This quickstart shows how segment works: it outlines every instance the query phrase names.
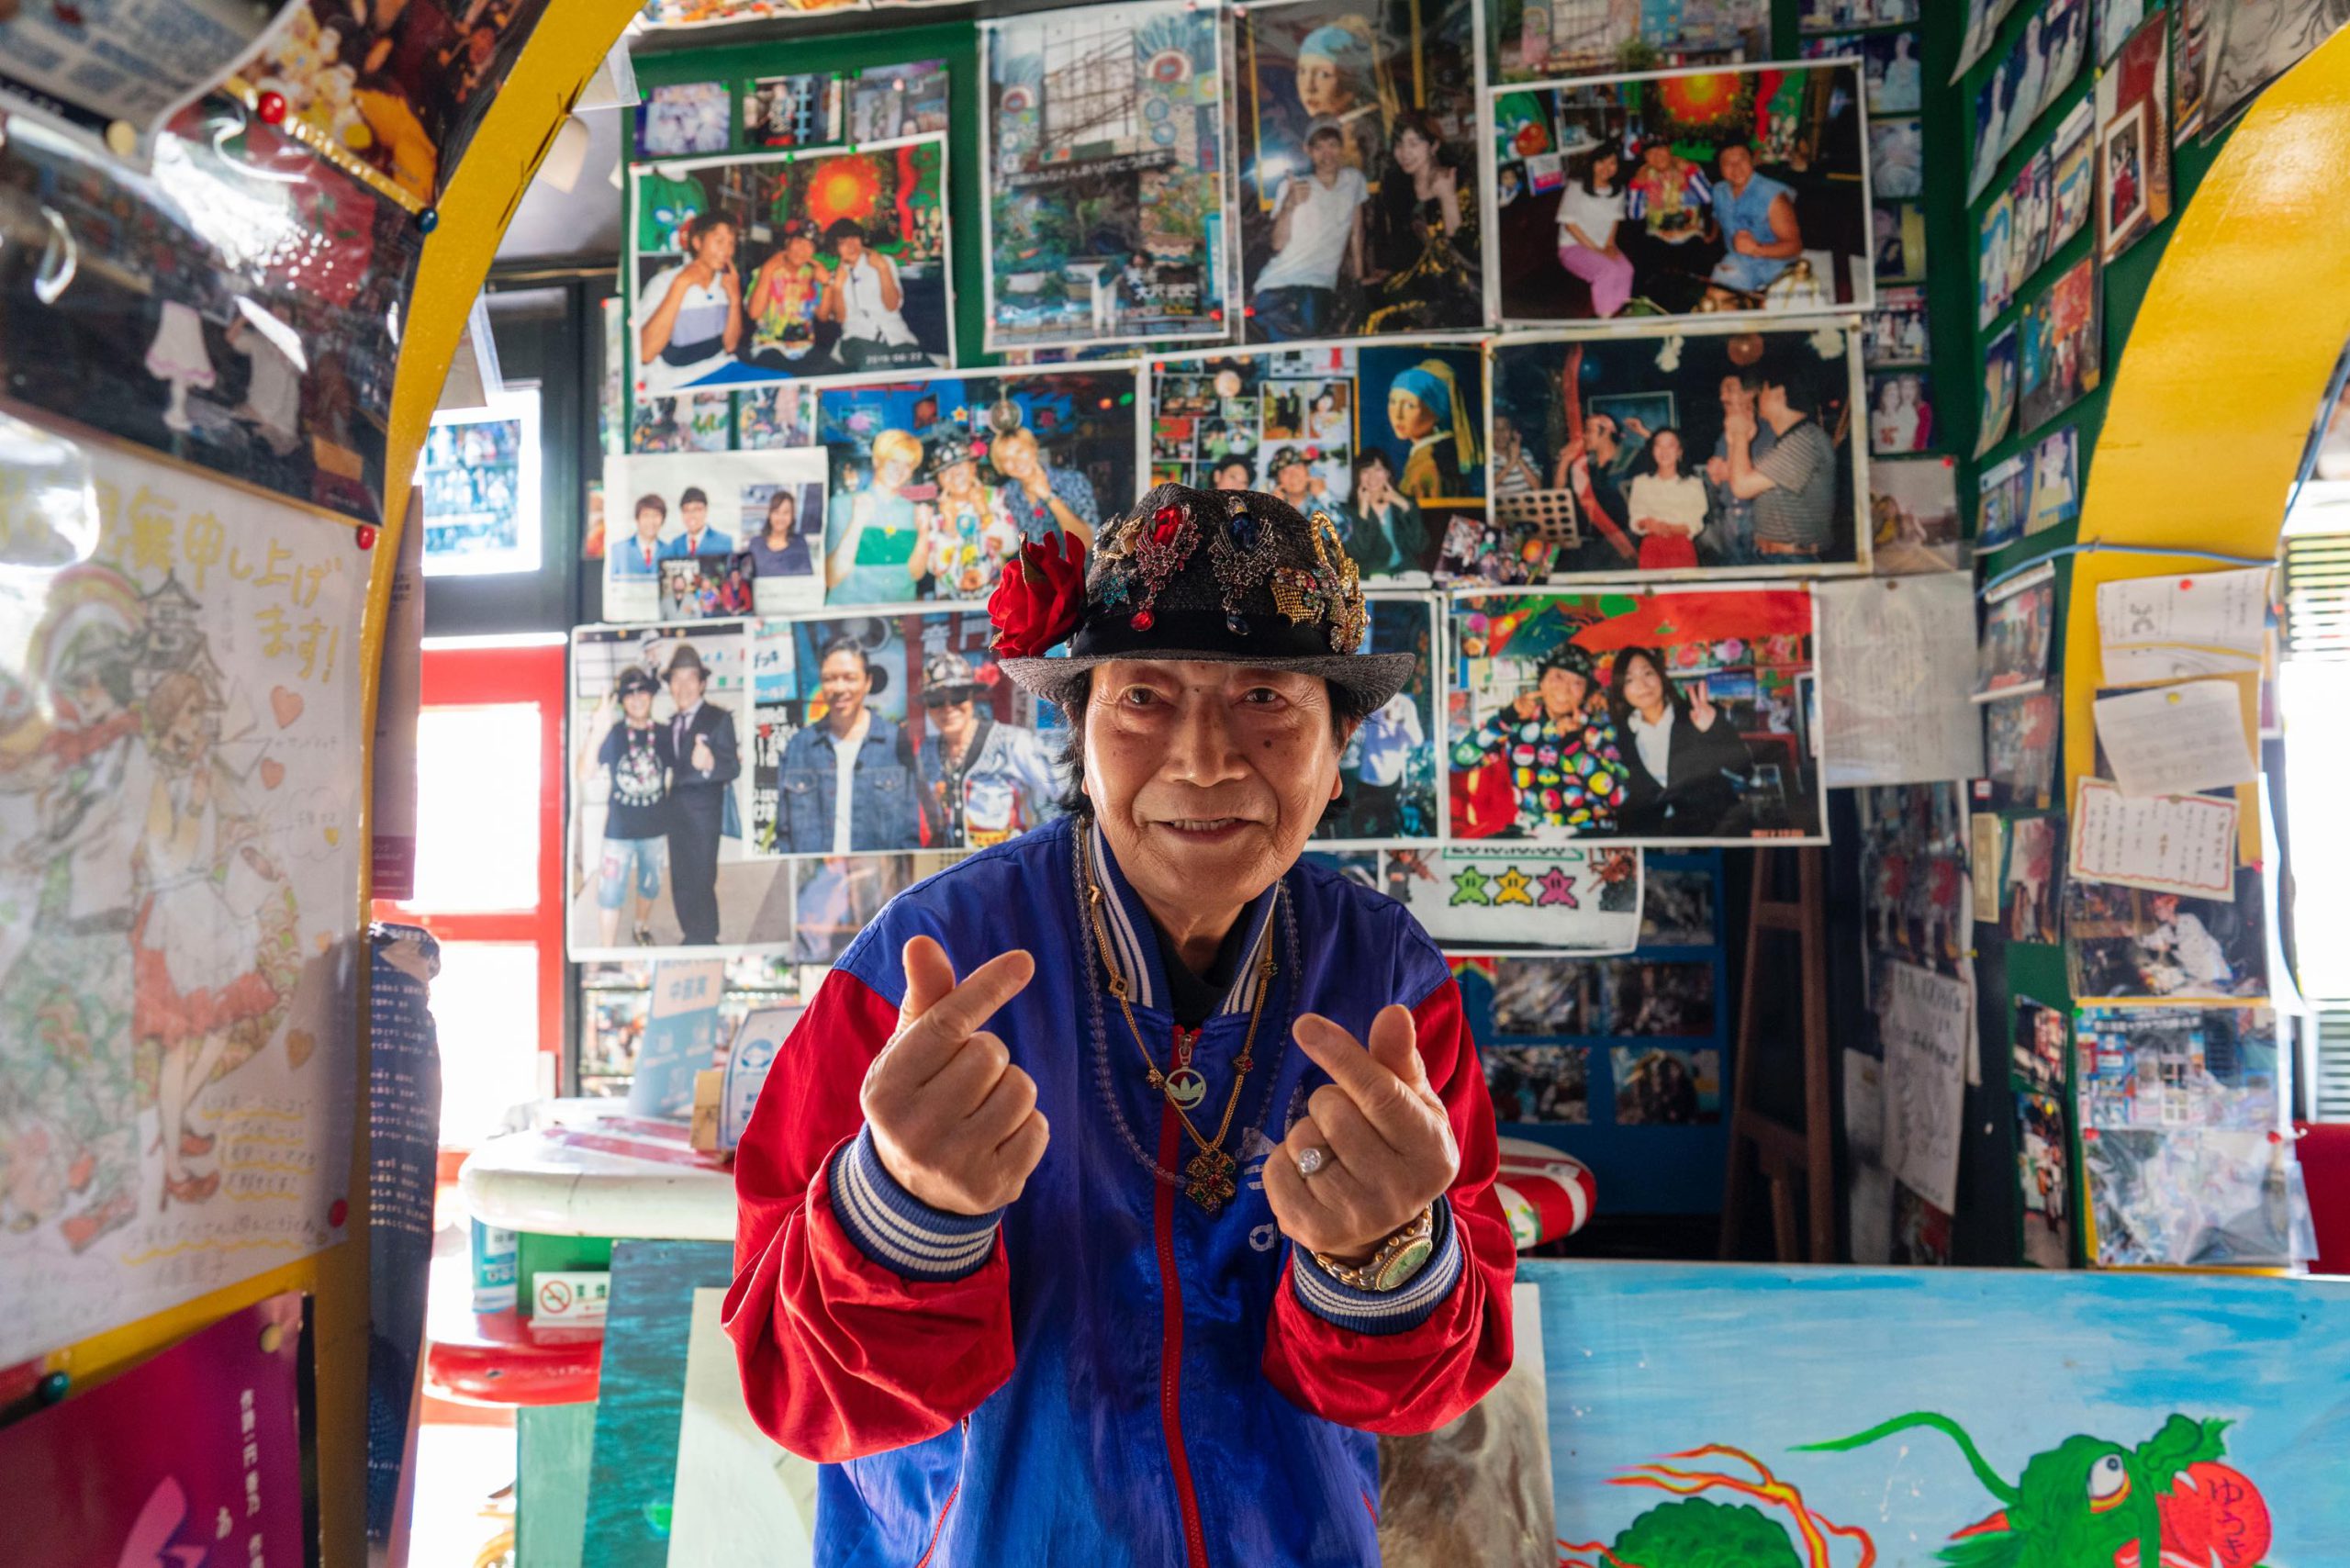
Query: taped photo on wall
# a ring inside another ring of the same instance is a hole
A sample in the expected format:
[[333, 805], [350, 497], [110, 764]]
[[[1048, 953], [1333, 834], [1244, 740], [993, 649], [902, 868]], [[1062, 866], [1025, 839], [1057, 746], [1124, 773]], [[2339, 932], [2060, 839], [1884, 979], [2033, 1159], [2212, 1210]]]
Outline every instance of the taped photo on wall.
[[929, 135], [832, 151], [793, 152], [639, 166], [630, 170], [632, 255], [627, 271], [634, 395], [640, 402], [688, 390], [764, 385], [785, 379], [945, 365], [954, 358], [946, 206], [946, 142]]
[[1813, 670], [1814, 614], [1809, 590], [1801, 588], [1595, 589], [1583, 594], [1522, 593], [1457, 599], [1449, 603], [1448, 722], [1449, 816], [1454, 839], [1557, 843], [1595, 837], [1646, 844], [1746, 843], [1763, 838], [1820, 841], [1826, 831], [1809, 716], [1797, 696], [1797, 678]]
[[1865, 568], [1866, 540], [1856, 521], [1863, 433], [1854, 428], [1863, 393], [1858, 323], [1748, 331], [1662, 325], [1600, 341], [1510, 337], [1491, 346], [1492, 410], [1495, 446], [1507, 440], [1521, 453], [1524, 489], [1495, 477], [1494, 521], [1503, 548], [1480, 558], [1475, 575], [1501, 586], [1585, 577], [1806, 574]]
[[1221, 11], [1182, 0], [1144, 0], [1135, 5], [1092, 6], [980, 24], [989, 98], [984, 128], [988, 302], [988, 349], [1228, 338], [1223, 188], [1225, 173]]
[[[1304, 512], [1320, 507], [1335, 520], [1366, 585], [1427, 586], [1438, 577], [1470, 574], [1488, 530], [1483, 353], [1473, 342], [1432, 341], [1316, 345], [1152, 359], [1149, 368], [1151, 483], [1173, 481], [1203, 489], [1254, 488], [1276, 493]], [[1522, 488], [1531, 483], [1517, 445], [1509, 444], [1510, 465], [1496, 478]]]
[[824, 549], [825, 603], [833, 608], [936, 599], [983, 600], [993, 591], [1000, 568], [1025, 543], [1069, 533], [1091, 544], [1095, 528], [1142, 492], [1136, 472], [1139, 391], [1135, 366], [1121, 363], [993, 375], [946, 375], [815, 389], [815, 437], [825, 454], [830, 483]]
[[753, 452], [625, 456], [607, 459], [614, 523], [605, 554], [603, 607], [610, 622], [649, 622], [787, 613], [821, 608], [823, 599], [821, 562], [827, 497], [827, 465], [822, 449], [809, 447]]
[[1589, 1073], [1592, 1047], [1583, 1046], [1482, 1047], [1480, 1053], [1496, 1122], [1509, 1124], [1589, 1125]]
[[1479, 174], [1477, 86], [1483, 80], [1482, 21], [1473, 0], [1279, 0], [1241, 9], [1236, 25], [1237, 237], [1248, 341], [1262, 342], [1481, 329], [1486, 319], [1480, 250], [1492, 200]]
[[[1511, 325], [1637, 316], [1828, 310], [1870, 304], [1874, 273], [1858, 68], [1844, 63], [1715, 68], [1534, 84], [1497, 93], [1492, 101], [1496, 197], [1488, 291], [1498, 320]], [[1880, 195], [1917, 195], [1890, 185], [1878, 178]]]
[[769, 620], [755, 633], [749, 841], [754, 853], [771, 856], [837, 856], [986, 847], [1056, 818], [1068, 783], [1058, 712], [1004, 680], [990, 646], [994, 630], [979, 609]]
[[2070, 878], [2065, 883], [2065, 933], [2072, 990], [2076, 998], [2259, 998], [2267, 995], [2266, 941], [2259, 869], [2237, 869], [2231, 900], [2198, 898]]
[[790, 881], [776, 865], [755, 858], [745, 832], [751, 820], [750, 728], [753, 622], [721, 621], [633, 626], [575, 627], [568, 689], [573, 783], [565, 861], [566, 947], [574, 959], [700, 956], [708, 951], [769, 952], [787, 949], [793, 933]]
[[1962, 536], [1955, 463], [1948, 457], [1929, 457], [1916, 460], [1872, 462], [1868, 470], [1873, 543], [1872, 566], [1876, 575], [1903, 575], [1956, 569], [1964, 564], [1967, 552]]

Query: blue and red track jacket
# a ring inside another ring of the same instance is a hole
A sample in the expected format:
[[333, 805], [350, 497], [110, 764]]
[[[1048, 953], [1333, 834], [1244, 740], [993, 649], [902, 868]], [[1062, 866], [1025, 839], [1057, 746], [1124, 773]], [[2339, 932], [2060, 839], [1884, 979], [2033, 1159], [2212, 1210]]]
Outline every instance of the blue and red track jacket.
[[[1248, 1021], [1263, 943], [1277, 967], [1228, 1148], [1242, 1163], [1238, 1198], [1211, 1215], [1145, 1165], [1178, 1171], [1194, 1152], [1147, 1073], [1102, 969], [1125, 977], [1137, 1024], [1161, 1064], [1172, 1058], [1174, 1025], [1148, 917], [1095, 829], [1064, 820], [977, 856], [901, 894], [850, 945], [776, 1061], [737, 1156], [737, 1275], [724, 1306], [752, 1414], [778, 1442], [822, 1464], [814, 1554], [820, 1564], [1279, 1568], [1376, 1562], [1377, 1433], [1427, 1432], [1468, 1409], [1510, 1364], [1512, 1239], [1491, 1186], [1497, 1165], [1493, 1111], [1455, 983], [1439, 951], [1399, 904], [1304, 863], [1250, 905], [1239, 977], [1193, 1048], [1217, 1116]], [[1281, 1238], [1261, 1186], [1261, 1163], [1325, 1076], [1288, 1037], [1295, 1014], [1315, 1010], [1365, 1039], [1376, 1011], [1399, 1000], [1413, 1008], [1428, 1078], [1448, 1108], [1461, 1156], [1458, 1179], [1438, 1208], [1438, 1252], [1410, 1282], [1387, 1295], [1349, 1290]], [[1036, 1084], [1051, 1142], [1023, 1196], [1004, 1212], [974, 1218], [930, 1209], [894, 1182], [863, 1133], [860, 1083], [898, 1023], [903, 942], [919, 932], [939, 940], [960, 975], [1015, 946], [1035, 956], [1035, 980], [989, 1024]], [[1110, 941], [1098, 960], [1078, 896], [1075, 834], [1091, 833]]]

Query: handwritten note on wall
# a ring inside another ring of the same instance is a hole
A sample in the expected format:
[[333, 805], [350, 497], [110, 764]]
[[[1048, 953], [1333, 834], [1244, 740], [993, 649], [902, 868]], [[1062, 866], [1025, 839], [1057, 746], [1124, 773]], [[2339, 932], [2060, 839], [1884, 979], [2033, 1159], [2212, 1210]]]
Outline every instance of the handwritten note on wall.
[[2104, 685], [2139, 685], [2228, 673], [2256, 672], [2260, 666], [2272, 569], [2258, 567], [2232, 571], [2130, 578], [2100, 584], [2097, 598]]
[[1821, 726], [1825, 782], [1830, 787], [1941, 782], [1978, 777], [1982, 772], [1982, 724], [1971, 702], [1975, 629], [1972, 575], [1956, 572], [1818, 584]]
[[2252, 781], [2258, 774], [2244, 726], [2238, 686], [2227, 680], [2202, 680], [2100, 698], [2094, 703], [2098, 734], [2116, 782], [2126, 795], [2138, 796], [2188, 793]]
[[1946, 1211], [1954, 1209], [1967, 1059], [1974, 1047], [1974, 1013], [1971, 985], [1916, 966], [1896, 962], [1887, 965], [1884, 988], [1879, 994], [1879, 1033], [1885, 1047], [1885, 1101], [1886, 1164], [1895, 1175], [1928, 1202]]
[[2109, 780], [2084, 778], [2079, 782], [2073, 820], [2069, 875], [2075, 879], [2227, 901], [2233, 899], [2238, 808], [2233, 799], [2191, 794], [2133, 798]]

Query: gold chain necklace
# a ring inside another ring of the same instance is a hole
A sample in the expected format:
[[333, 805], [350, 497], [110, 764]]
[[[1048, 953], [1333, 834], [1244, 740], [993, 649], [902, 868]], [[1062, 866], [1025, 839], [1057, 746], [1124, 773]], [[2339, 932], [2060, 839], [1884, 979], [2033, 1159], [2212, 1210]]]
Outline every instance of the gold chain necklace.
[[[1125, 979], [1105, 964], [1109, 987], [1118, 1003], [1147, 1070], [1150, 1086], [1163, 1094], [1199, 1151], [1185, 1166], [1185, 1195], [1213, 1215], [1237, 1194], [1237, 1163], [1222, 1147], [1228, 1136], [1241, 1093], [1253, 1066], [1253, 1047], [1275, 970], [1267, 943], [1257, 966], [1257, 991], [1242, 1048], [1235, 1060], [1236, 1077], [1214, 1137], [1203, 1137], [1169, 1078], [1158, 1070], [1132, 1011]], [[1090, 846], [1080, 834], [1078, 847], [1087, 891], [1088, 911], [1099, 951], [1105, 956], [1112, 950], [1101, 907], [1106, 896], [1093, 875]], [[1188, 1065], [1188, 1051], [1179, 1051], [1179, 1074], [1199, 1079]], [[1190, 1095], [1195, 1103], [1201, 1093]]]

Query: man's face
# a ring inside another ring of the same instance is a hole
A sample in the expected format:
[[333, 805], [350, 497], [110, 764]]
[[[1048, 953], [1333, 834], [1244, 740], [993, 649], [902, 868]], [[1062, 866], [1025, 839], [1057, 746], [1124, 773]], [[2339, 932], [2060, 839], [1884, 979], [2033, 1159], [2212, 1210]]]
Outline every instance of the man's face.
[[1007, 476], [1015, 480], [1024, 479], [1035, 473], [1037, 467], [1037, 450], [1033, 438], [1014, 434], [997, 442], [992, 451], [992, 456], [998, 469]]
[[1790, 410], [1785, 388], [1766, 382], [1761, 389], [1758, 399], [1758, 407], [1764, 419], [1775, 421], [1787, 416]]
[[1153, 905], [1177, 911], [1252, 899], [1292, 866], [1337, 788], [1340, 741], [1332, 734], [1328, 690], [1318, 677], [1213, 662], [1114, 660], [1095, 668], [1085, 719], [1085, 790], [1122, 869]]
[[1742, 187], [1752, 175], [1754, 168], [1752, 155], [1749, 150], [1741, 147], [1726, 148], [1718, 154], [1718, 163], [1721, 174], [1735, 187]]
[[1308, 154], [1315, 171], [1326, 181], [1334, 178], [1342, 163], [1344, 154], [1343, 139], [1335, 134], [1315, 136], [1308, 143]]
[[1647, 168], [1657, 174], [1662, 174], [1669, 171], [1673, 162], [1673, 155], [1669, 146], [1661, 143], [1651, 146], [1644, 151], [1643, 159]]
[[664, 521], [664, 513], [651, 507], [637, 510], [634, 519], [636, 533], [639, 540], [647, 543], [655, 543]]
[[853, 722], [863, 706], [870, 688], [870, 675], [862, 660], [848, 652], [836, 652], [823, 661], [820, 673], [821, 688], [832, 717], [844, 723]]
[[958, 742], [971, 731], [975, 724], [975, 702], [968, 697], [928, 711], [932, 721], [944, 739]]
[[707, 522], [707, 503], [702, 501], [688, 501], [680, 508], [680, 515], [686, 530], [690, 534], [698, 535], [705, 530]]
[[1726, 411], [1751, 412], [1754, 406], [1753, 398], [1740, 379], [1735, 375], [1724, 377], [1719, 387], [1719, 399]]
[[1275, 476], [1276, 486], [1284, 496], [1294, 498], [1304, 496], [1309, 487], [1311, 476], [1309, 467], [1304, 462], [1294, 462], [1282, 466]]
[[1589, 689], [1585, 678], [1568, 669], [1553, 667], [1542, 673], [1539, 685], [1539, 692], [1546, 712], [1554, 720], [1561, 720], [1581, 712]]
[[698, 671], [688, 667], [672, 670], [667, 679], [667, 686], [677, 711], [681, 713], [688, 710], [700, 701], [704, 688], [704, 677]]
[[1616, 425], [1612, 418], [1606, 415], [1595, 415], [1586, 423], [1587, 439], [1594, 451], [1604, 458], [1611, 456], [1617, 447]]

